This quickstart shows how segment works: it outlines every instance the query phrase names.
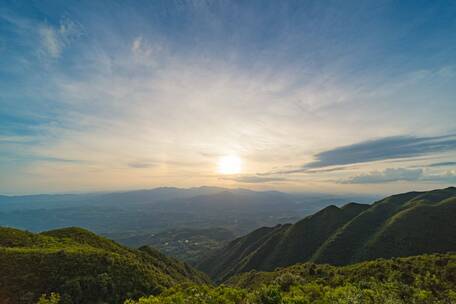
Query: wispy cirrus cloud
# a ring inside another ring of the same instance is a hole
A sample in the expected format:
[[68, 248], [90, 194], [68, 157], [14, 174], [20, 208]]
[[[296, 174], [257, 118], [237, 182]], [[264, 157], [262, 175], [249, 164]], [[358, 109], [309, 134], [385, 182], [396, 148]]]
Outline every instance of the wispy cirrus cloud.
[[258, 173], [259, 176], [275, 175], [286, 174], [302, 173], [311, 174], [327, 173], [334, 172], [343, 171], [355, 168], [352, 166], [335, 166], [337, 167], [325, 168], [315, 168], [311, 169], [304, 167], [300, 167], [288, 169], [275, 170], [273, 171]]
[[441, 182], [451, 184], [456, 184], [456, 170], [450, 170], [443, 173], [435, 174], [430, 174], [423, 177], [422, 180], [434, 182]]
[[[443, 19], [439, 7], [430, 1], [423, 10], [433, 18], [423, 18], [419, 13], [410, 17], [408, 7], [403, 8], [411, 19], [390, 15], [390, 4], [352, 3], [335, 6], [313, 3], [275, 2], [265, 6], [262, 2], [206, 2], [158, 0], [108, 5], [99, 1], [44, 4], [38, 10], [16, 1], [0, 4], [0, 55], [3, 60], [0, 64], [0, 122], [0, 150], [5, 156], [0, 159], [0, 171], [16, 178], [16, 182], [2, 183], [0, 189], [38, 189], [41, 179], [31, 180], [29, 172], [39, 171], [44, 176], [55, 175], [53, 188], [67, 187], [71, 182], [76, 189], [86, 182], [90, 187], [121, 186], [127, 182], [138, 186], [171, 184], [185, 186], [202, 184], [223, 185], [225, 179], [216, 174], [216, 161], [221, 154], [237, 154], [244, 159], [244, 175], [233, 180], [239, 183], [250, 183], [252, 187], [292, 184], [296, 187], [313, 188], [310, 180], [332, 180], [401, 164], [370, 164], [376, 160], [412, 159], [416, 156], [432, 156], [434, 162], [453, 160], [452, 154], [440, 159], [438, 153], [453, 151], [452, 137], [437, 138], [435, 134], [454, 134], [455, 59], [450, 47], [455, 27], [452, 11]], [[438, 17], [440, 21], [434, 32], [445, 39], [420, 41], [423, 21]], [[73, 164], [47, 161], [40, 156], [87, 161]], [[405, 46], [410, 55], [406, 64], [402, 61]], [[413, 136], [387, 137], [396, 134], [421, 134]], [[285, 178], [295, 173], [298, 181]], [[143, 177], [146, 171], [157, 178]]]
[[456, 183], [456, 170], [451, 171], [432, 173], [420, 168], [413, 169], [409, 168], [387, 168], [383, 170], [373, 171], [365, 174], [361, 174], [337, 181], [338, 183], [345, 184], [371, 184], [386, 183], [402, 181], [416, 182], [417, 181], [436, 182], [440, 182], [448, 184]]
[[456, 166], [456, 162], [452, 161], [448, 161], [450, 162], [443, 162], [433, 163], [426, 166], [430, 167], [443, 167]]
[[[302, 166], [260, 173], [257, 175], [273, 175], [301, 173], [311, 174], [314, 173], [324, 173], [342, 171], [349, 169], [354, 169], [353, 165], [378, 161], [384, 161], [401, 162], [408, 161], [412, 158], [428, 155], [448, 152], [456, 150], [456, 135], [447, 135], [430, 137], [400, 136], [395, 136], [368, 140], [349, 145], [338, 147], [318, 153], [314, 155], [314, 160]], [[414, 166], [417, 167], [439, 167], [456, 165], [456, 162], [441, 162], [428, 165]]]
[[39, 30], [39, 32], [41, 39], [42, 46], [44, 51], [50, 55], [51, 57], [55, 58], [59, 57], [62, 50], [63, 46], [58, 36], [58, 32], [53, 28], [47, 25], [43, 25]]
[[380, 171], [375, 171], [365, 174], [355, 176], [339, 181], [340, 183], [351, 184], [367, 184], [380, 183], [400, 181], [415, 181], [421, 178], [423, 174], [423, 170], [421, 169], [390, 168]]
[[354, 144], [336, 148], [319, 153], [314, 156], [316, 160], [303, 166], [303, 169], [309, 169], [340, 165], [346, 165], [376, 161], [388, 160], [392, 159], [416, 157], [433, 153], [441, 153], [456, 150], [456, 135], [447, 135], [445, 136], [424, 137], [404, 136], [396, 136], [364, 141]]
[[133, 162], [128, 163], [128, 167], [132, 168], [141, 169], [146, 168], [150, 168], [156, 166], [156, 164], [151, 162], [137, 161]]
[[77, 24], [68, 18], [63, 18], [60, 22], [58, 26], [53, 26], [45, 23], [38, 25], [37, 29], [40, 38], [42, 55], [43, 54], [47, 55], [54, 59], [60, 57], [62, 52], [70, 43], [74, 39], [81, 35], [82, 31], [81, 26]]
[[256, 175], [241, 175], [243, 176], [228, 177], [224, 177], [221, 179], [230, 180], [231, 180], [242, 183], [250, 183], [254, 184], [259, 183], [266, 183], [275, 182], [288, 181], [288, 179], [280, 177], [267, 177]]
[[12, 155], [4, 153], [0, 153], [0, 160], [5, 159], [6, 159], [11, 162], [21, 162], [25, 161], [30, 162], [55, 163], [79, 164], [86, 164], [90, 163], [89, 161], [81, 159], [73, 159], [61, 157], [57, 157], [40, 155], [22, 154], [18, 154]]

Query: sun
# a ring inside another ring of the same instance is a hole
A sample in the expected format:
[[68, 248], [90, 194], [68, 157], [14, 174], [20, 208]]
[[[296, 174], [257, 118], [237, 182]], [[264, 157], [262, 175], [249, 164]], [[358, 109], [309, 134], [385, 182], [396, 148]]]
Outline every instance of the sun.
[[242, 167], [242, 163], [241, 158], [235, 155], [227, 155], [222, 157], [221, 157], [218, 162], [218, 172], [221, 174], [237, 174], [241, 172]]

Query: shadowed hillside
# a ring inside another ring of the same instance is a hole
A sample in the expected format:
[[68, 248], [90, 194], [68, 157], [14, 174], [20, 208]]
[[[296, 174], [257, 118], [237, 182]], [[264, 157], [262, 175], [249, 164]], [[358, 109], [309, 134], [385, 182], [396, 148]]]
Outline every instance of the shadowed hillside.
[[305, 261], [342, 265], [378, 258], [386, 258], [452, 251], [456, 249], [456, 188], [450, 188], [424, 192], [413, 192], [391, 196], [370, 205], [350, 203], [341, 208], [330, 206], [292, 225], [281, 225], [271, 228], [261, 228], [243, 237], [238, 238], [199, 263], [198, 267], [212, 276], [216, 280], [222, 281], [236, 274], [252, 270], [260, 270], [267, 271]]
[[427, 192], [413, 192], [391, 196], [375, 203], [371, 207], [338, 230], [315, 254], [311, 260], [320, 263], [327, 263], [339, 265], [347, 264], [379, 257], [391, 257], [456, 250], [456, 207], [456, 188], [451, 187], [446, 189], [435, 190]]
[[284, 266], [308, 260], [319, 247], [331, 234], [348, 221], [361, 212], [367, 209], [369, 205], [350, 203], [341, 208], [334, 206], [327, 207], [313, 215], [305, 218], [293, 225], [281, 225], [271, 228], [261, 228], [245, 236], [230, 242], [227, 246], [216, 252], [197, 266], [214, 277], [222, 279], [236, 273], [247, 271], [252, 269], [271, 270], [279, 266]]

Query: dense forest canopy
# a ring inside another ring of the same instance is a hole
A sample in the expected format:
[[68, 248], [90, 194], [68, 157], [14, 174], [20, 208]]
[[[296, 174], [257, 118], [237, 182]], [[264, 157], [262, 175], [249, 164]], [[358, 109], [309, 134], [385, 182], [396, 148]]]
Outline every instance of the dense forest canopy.
[[36, 234], [11, 228], [0, 228], [0, 295], [1, 303], [33, 303], [40, 295], [53, 292], [58, 293], [63, 303], [120, 303], [128, 297], [136, 297], [149, 294], [157, 294], [166, 288], [179, 283], [209, 283], [207, 277], [186, 264], [165, 256], [152, 248], [143, 247], [138, 250], [130, 249], [80, 228], [67, 228]]

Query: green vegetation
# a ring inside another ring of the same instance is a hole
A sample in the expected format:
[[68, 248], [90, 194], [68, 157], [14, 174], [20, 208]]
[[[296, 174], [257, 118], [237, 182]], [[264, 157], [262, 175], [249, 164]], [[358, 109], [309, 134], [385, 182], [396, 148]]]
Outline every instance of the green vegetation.
[[413, 192], [395, 195], [376, 202], [367, 210], [349, 222], [330, 238], [325, 243], [314, 255], [311, 260], [320, 263], [328, 263], [338, 265], [342, 265], [381, 257], [385, 258], [401, 256], [407, 256], [428, 253], [455, 251], [456, 247], [456, 202], [456, 188], [451, 187], [446, 189], [442, 189], [425, 192]]
[[370, 205], [350, 203], [341, 208], [330, 206], [292, 225], [280, 225], [270, 228], [260, 228], [245, 236], [234, 240], [199, 263], [197, 267], [207, 273], [216, 281], [222, 282], [234, 275], [252, 270], [268, 271], [302, 262], [313, 262], [342, 265], [380, 258], [387, 258], [416, 255], [427, 253], [442, 253], [456, 250], [456, 188], [450, 188], [424, 192], [412, 192], [389, 197]]
[[222, 281], [232, 275], [254, 269], [261, 270], [272, 270], [278, 267], [285, 266], [309, 260], [314, 252], [340, 227], [357, 215], [367, 209], [369, 205], [351, 203], [341, 208], [334, 206], [327, 207], [313, 215], [307, 217], [293, 225], [278, 225], [272, 228], [261, 228], [244, 237], [238, 238], [197, 265], [201, 269], [209, 274], [218, 281]]
[[[340, 208], [330, 206], [294, 224], [278, 225], [271, 228], [261, 228], [218, 249], [198, 266], [224, 285], [213, 286], [206, 276], [184, 263], [164, 255], [148, 246], [131, 249], [81, 228], [66, 228], [36, 234], [11, 228], [0, 228], [0, 304], [72, 304], [113, 303], [138, 304], [243, 304], [372, 303], [456, 304], [456, 200], [456, 187], [427, 192], [414, 192], [392, 196], [370, 205], [350, 203]], [[190, 239], [201, 230], [175, 230], [161, 236], [160, 241]], [[225, 231], [204, 232], [207, 237], [223, 239]]]
[[35, 303], [42, 294], [51, 294], [49, 298], [45, 297], [40, 298], [41, 303], [54, 303], [56, 295], [52, 296], [52, 292], [59, 293], [60, 303], [121, 303], [127, 298], [135, 298], [148, 294], [157, 294], [166, 288], [181, 283], [208, 283], [206, 276], [193, 269], [186, 264], [165, 256], [149, 247], [144, 247], [137, 250], [132, 250], [80, 228], [67, 228], [36, 234], [10, 228], [0, 228], [0, 303]]
[[216, 287], [188, 285], [174, 287], [165, 291], [159, 295], [144, 297], [137, 301], [129, 300], [124, 304], [267, 304], [354, 303], [366, 304], [403, 303], [436, 303], [447, 304], [456, 303], [456, 254], [436, 254], [386, 260], [381, 259], [347, 266], [341, 266], [319, 265], [311, 263], [300, 264], [272, 272], [253, 272], [245, 273], [230, 279], [227, 284]]
[[59, 294], [57, 293], [52, 293], [48, 296], [46, 295], [42, 295], [39, 299], [37, 303], [38, 304], [57, 304], [59, 303], [61, 299]]
[[176, 258], [182, 261], [192, 264], [192, 265], [212, 251], [221, 248], [228, 240], [232, 240], [235, 236], [230, 230], [222, 228], [198, 229], [182, 228], [168, 230], [158, 233], [151, 233], [126, 237], [123, 238], [112, 235], [119, 243], [132, 247], [138, 247], [143, 245], [147, 245], [156, 248], [165, 254]]

